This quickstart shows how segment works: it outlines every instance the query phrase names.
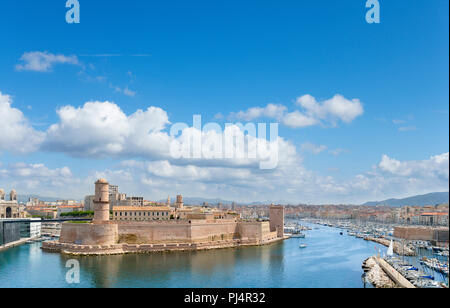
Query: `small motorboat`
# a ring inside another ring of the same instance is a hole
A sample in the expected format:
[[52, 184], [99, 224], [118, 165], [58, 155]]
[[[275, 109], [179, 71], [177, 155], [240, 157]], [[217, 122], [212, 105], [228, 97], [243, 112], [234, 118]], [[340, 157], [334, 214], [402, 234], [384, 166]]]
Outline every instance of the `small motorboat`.
[[291, 237], [296, 238], [305, 238], [305, 234], [301, 233], [293, 233], [291, 236]]
[[308, 246], [306, 244], [303, 244], [299, 245], [299, 248], [305, 248]]

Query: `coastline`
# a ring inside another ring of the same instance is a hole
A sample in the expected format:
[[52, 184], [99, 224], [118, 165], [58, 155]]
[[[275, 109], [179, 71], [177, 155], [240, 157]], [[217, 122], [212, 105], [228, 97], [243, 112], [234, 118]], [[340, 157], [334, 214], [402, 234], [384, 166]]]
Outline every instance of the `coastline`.
[[62, 254], [76, 256], [99, 256], [103, 255], [136, 254], [146, 254], [156, 252], [185, 251], [195, 251], [217, 249], [233, 248], [268, 245], [282, 241], [289, 237], [285, 237], [283, 238], [277, 238], [263, 241], [245, 240], [228, 240], [211, 242], [195, 243], [177, 243], [155, 244], [125, 244], [127, 243], [108, 245], [81, 245], [66, 243], [61, 243], [54, 241], [43, 242], [41, 249], [45, 251], [54, 252], [58, 252]]

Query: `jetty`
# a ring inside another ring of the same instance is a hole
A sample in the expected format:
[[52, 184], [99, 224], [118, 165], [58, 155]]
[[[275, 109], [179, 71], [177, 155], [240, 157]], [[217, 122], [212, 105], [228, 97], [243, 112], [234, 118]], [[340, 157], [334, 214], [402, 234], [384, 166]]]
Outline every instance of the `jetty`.
[[369, 258], [364, 261], [362, 266], [365, 273], [365, 278], [377, 288], [417, 288], [410, 282], [400, 273], [383, 259], [375, 256]]

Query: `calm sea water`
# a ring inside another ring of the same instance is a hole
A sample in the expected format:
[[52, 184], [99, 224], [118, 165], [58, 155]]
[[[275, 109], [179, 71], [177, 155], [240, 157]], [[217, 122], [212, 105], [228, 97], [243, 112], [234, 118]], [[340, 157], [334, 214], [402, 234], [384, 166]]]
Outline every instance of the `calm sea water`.
[[[292, 238], [283, 242], [267, 246], [192, 252], [171, 252], [140, 255], [124, 255], [75, 258], [80, 261], [80, 284], [68, 284], [65, 279], [68, 268], [64, 267], [70, 258], [56, 253], [45, 252], [40, 249], [41, 243], [26, 244], [0, 253], [0, 287], [217, 287], [221, 288], [226, 287], [344, 287], [359, 288], [364, 287], [361, 277], [363, 273], [361, 267], [363, 260], [376, 253], [378, 248], [385, 252], [386, 247], [349, 236], [339, 234], [340, 229], [313, 225], [319, 229], [308, 231], [305, 239]], [[307, 248], [299, 249], [301, 243], [308, 244]]]

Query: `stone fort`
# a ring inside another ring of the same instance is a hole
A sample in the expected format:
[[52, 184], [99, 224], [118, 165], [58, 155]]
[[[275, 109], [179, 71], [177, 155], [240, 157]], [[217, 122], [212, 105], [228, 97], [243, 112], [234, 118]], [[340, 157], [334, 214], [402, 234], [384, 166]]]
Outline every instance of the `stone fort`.
[[[181, 250], [196, 250], [270, 244], [284, 239], [284, 206], [270, 206], [270, 221], [244, 221], [236, 217], [217, 217], [189, 215], [185, 215], [183, 219], [173, 220], [126, 220], [114, 219], [117, 209], [113, 209], [113, 220], [110, 220], [109, 195], [109, 183], [104, 179], [99, 179], [95, 184], [94, 211], [94, 218], [92, 223], [73, 223], [63, 222], [59, 241], [43, 242], [42, 249], [56, 251], [66, 254], [83, 255], [117, 254], [126, 253], [146, 253], [156, 251]], [[178, 209], [186, 211], [178, 206], [173, 209], [174, 215]]]

